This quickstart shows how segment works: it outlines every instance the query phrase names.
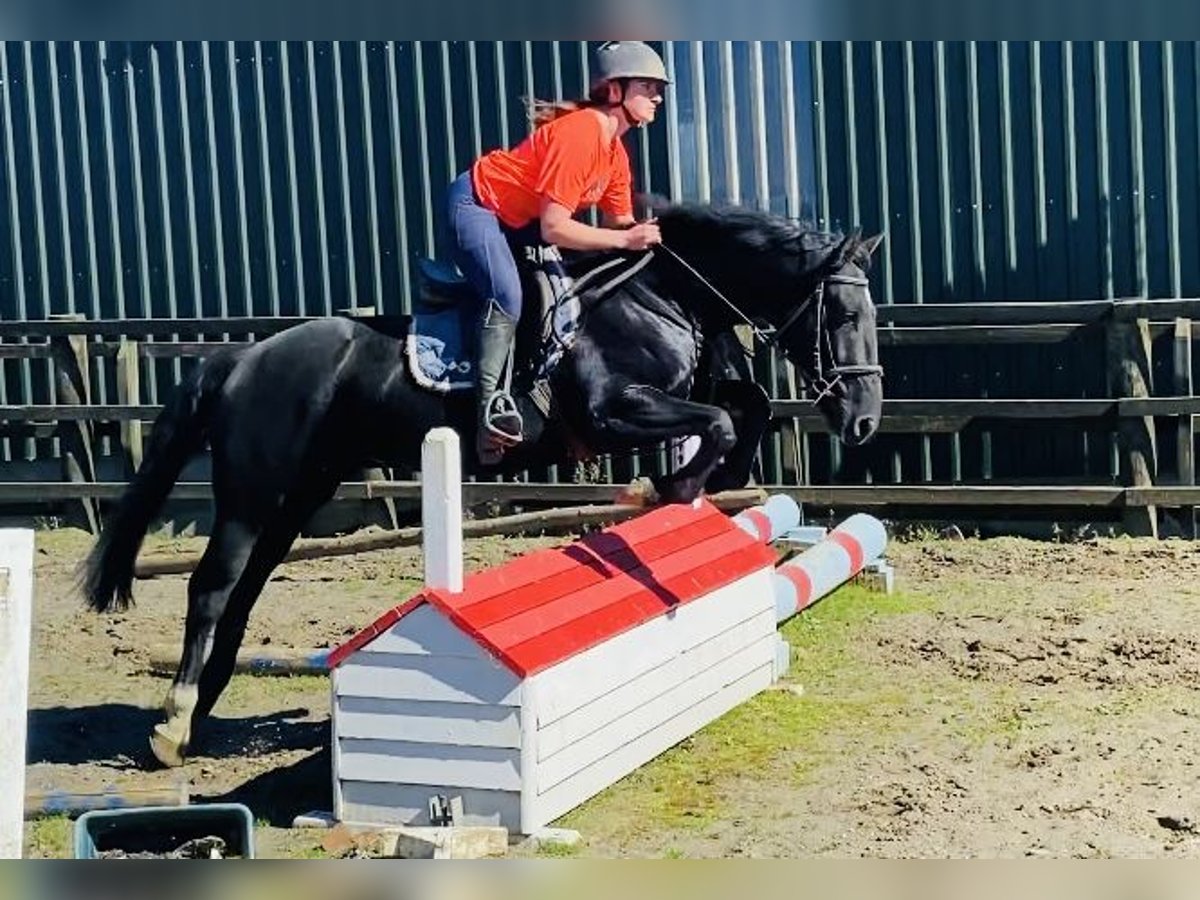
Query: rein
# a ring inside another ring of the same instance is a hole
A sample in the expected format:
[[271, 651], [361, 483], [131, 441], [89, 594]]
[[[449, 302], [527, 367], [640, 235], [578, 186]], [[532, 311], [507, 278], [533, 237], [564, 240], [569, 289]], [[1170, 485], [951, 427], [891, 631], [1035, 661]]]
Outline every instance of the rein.
[[[744, 312], [674, 250], [664, 244], [659, 244], [664, 249], [717, 297], [744, 323], [750, 327], [756, 339], [768, 348], [779, 345], [785, 335], [798, 324], [811, 305], [816, 304], [817, 326], [813, 349], [813, 370], [815, 377], [810, 380], [818, 395], [812, 401], [814, 405], [830, 393], [843, 377], [863, 377], [884, 374], [881, 365], [838, 365], [830, 334], [823, 326], [825, 291], [826, 284], [844, 284], [866, 287], [870, 281], [864, 277], [833, 273], [822, 278], [816, 287], [780, 326], [768, 333], [758, 328]], [[825, 350], [832, 365], [824, 366]]]

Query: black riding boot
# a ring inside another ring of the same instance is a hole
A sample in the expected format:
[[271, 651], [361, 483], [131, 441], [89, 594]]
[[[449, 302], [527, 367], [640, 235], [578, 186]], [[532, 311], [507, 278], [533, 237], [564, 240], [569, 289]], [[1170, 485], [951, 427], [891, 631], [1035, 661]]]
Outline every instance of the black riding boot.
[[482, 323], [480, 337], [478, 375], [478, 410], [477, 451], [481, 464], [492, 465], [498, 463], [506, 449], [522, 441], [523, 422], [516, 404], [508, 391], [500, 387], [512, 349], [518, 321], [509, 316], [493, 301], [489, 301]]

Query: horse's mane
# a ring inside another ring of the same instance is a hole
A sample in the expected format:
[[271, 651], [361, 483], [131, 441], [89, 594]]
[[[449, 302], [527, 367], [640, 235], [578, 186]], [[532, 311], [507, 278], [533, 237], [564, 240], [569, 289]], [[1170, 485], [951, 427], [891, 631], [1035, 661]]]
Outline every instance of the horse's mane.
[[777, 213], [740, 206], [692, 203], [670, 203], [660, 200], [646, 202], [646, 210], [658, 218], [664, 230], [684, 235], [709, 236], [720, 241], [740, 244], [751, 250], [804, 256], [809, 266], [819, 263], [844, 244], [845, 236], [839, 232], [823, 232], [809, 221], [788, 217]]
[[[839, 264], [855, 247], [858, 236], [818, 230], [811, 222], [749, 207], [688, 202], [672, 203], [658, 197], [641, 195], [634, 204], [638, 219], [656, 218], [661, 226], [665, 245], [702, 267], [706, 273], [717, 274], [724, 261], [736, 265], [737, 247], [749, 251], [753, 256], [774, 259], [800, 280], [816, 279]], [[568, 253], [568, 267], [575, 273], [587, 270], [596, 260], [621, 254], [625, 251]], [[756, 275], [753, 269], [739, 268], [739, 278], [749, 285]]]
[[665, 242], [679, 253], [685, 253], [714, 265], [717, 260], [730, 255], [728, 251], [741, 247], [755, 255], [773, 259], [807, 280], [819, 278], [821, 274], [836, 267], [856, 248], [857, 236], [819, 230], [810, 222], [767, 211], [739, 206], [691, 203], [660, 203], [648, 207], [661, 225]]

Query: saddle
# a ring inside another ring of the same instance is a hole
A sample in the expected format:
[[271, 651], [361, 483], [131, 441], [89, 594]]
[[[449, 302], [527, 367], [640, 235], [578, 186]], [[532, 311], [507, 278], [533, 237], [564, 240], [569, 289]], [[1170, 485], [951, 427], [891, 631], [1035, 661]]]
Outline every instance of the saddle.
[[[526, 300], [518, 331], [513, 391], [528, 394], [546, 417], [550, 412], [549, 376], [573, 344], [583, 310], [649, 263], [651, 256], [607, 258], [574, 280], [567, 273], [560, 251], [552, 245], [532, 244], [514, 248]], [[452, 264], [424, 257], [416, 259], [421, 291], [413, 311], [413, 324], [407, 339], [406, 354], [411, 374], [418, 385], [439, 393], [474, 389], [480, 302], [469, 284]]]

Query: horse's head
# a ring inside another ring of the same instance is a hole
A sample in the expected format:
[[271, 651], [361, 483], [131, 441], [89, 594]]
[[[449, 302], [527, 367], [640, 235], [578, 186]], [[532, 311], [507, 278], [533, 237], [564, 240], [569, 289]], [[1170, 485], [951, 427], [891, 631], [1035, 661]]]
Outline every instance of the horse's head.
[[878, 361], [876, 317], [867, 279], [871, 256], [884, 235], [862, 238], [856, 233], [844, 239], [812, 275], [811, 288], [777, 325], [773, 340], [800, 371], [811, 390], [817, 394], [816, 403], [832, 430], [849, 446], [858, 446], [871, 438], [880, 424], [882, 405], [882, 370]]
[[678, 262], [671, 268], [679, 292], [706, 301], [697, 305], [716, 329], [749, 320], [774, 326], [770, 340], [797, 366], [817, 398], [816, 403], [833, 431], [849, 446], [859, 445], [871, 438], [879, 426], [882, 406], [882, 371], [878, 362], [875, 310], [866, 279], [872, 256], [883, 235], [863, 239], [857, 232], [846, 237], [808, 230], [801, 223], [764, 211], [696, 205], [653, 205], [663, 230], [664, 246]]

